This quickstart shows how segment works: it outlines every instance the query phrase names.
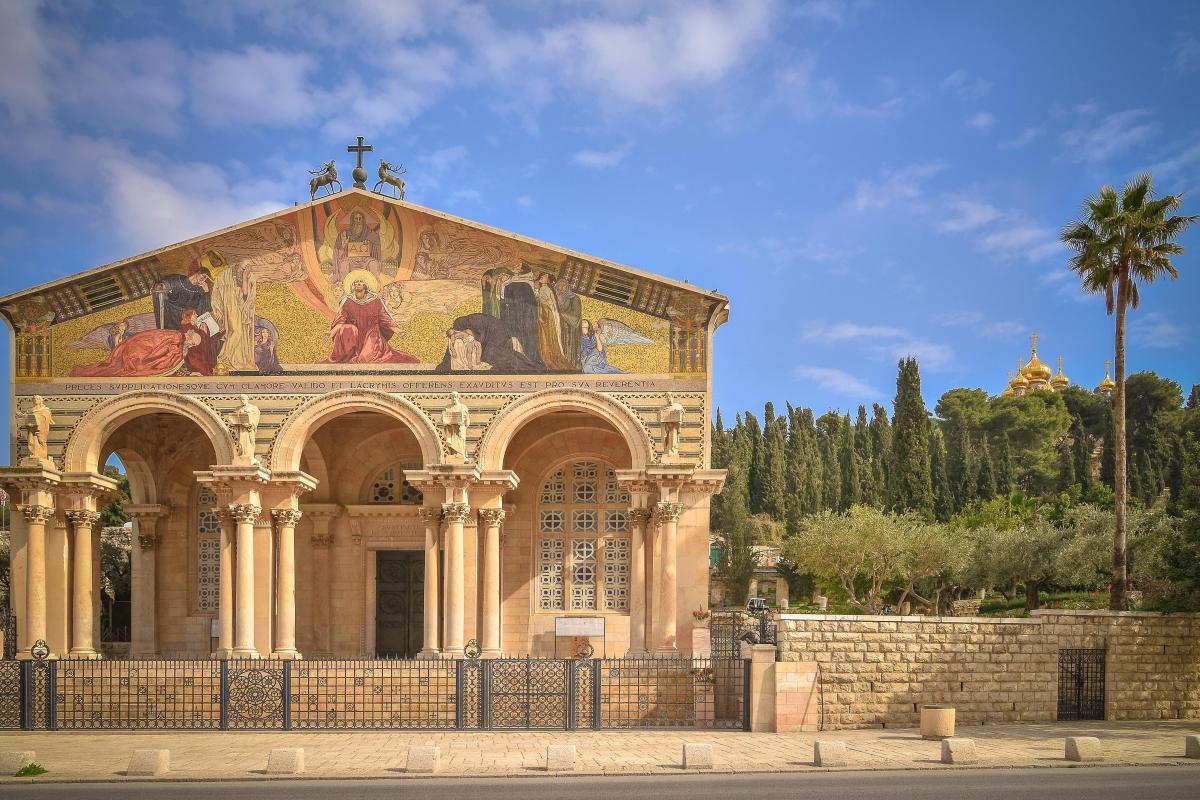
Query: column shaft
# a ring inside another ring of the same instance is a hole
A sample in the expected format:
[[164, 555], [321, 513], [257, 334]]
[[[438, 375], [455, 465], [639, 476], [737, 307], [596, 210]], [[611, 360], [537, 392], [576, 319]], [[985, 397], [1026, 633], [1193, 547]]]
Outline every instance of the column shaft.
[[254, 658], [259, 655], [255, 647], [254, 567], [255, 523], [261, 511], [259, 506], [248, 504], [239, 504], [231, 507], [231, 514], [237, 524], [236, 603], [236, 620], [234, 656], [241, 658]]
[[424, 587], [424, 623], [422, 656], [426, 658], [438, 657], [439, 651], [439, 624], [441, 616], [439, 612], [440, 576], [440, 532], [442, 512], [440, 508], [424, 507], [421, 512], [425, 522], [425, 541], [424, 546], [425, 564]]
[[27, 505], [22, 508], [26, 523], [26, 619], [20, 621], [25, 623], [27, 630], [25, 641], [31, 646], [39, 640], [45, 641], [47, 635], [46, 622], [46, 589], [45, 580], [46, 522], [53, 517], [53, 507], [34, 505]]
[[501, 653], [501, 585], [500, 552], [501, 525], [505, 515], [503, 508], [479, 509], [478, 515], [480, 524], [484, 529], [482, 600], [482, 656], [487, 657], [499, 657]]
[[156, 557], [158, 542], [157, 528], [159, 515], [152, 513], [144, 513], [135, 517], [137, 534], [132, 543], [131, 562], [132, 604], [131, 655], [135, 657], [148, 657], [157, 654], [156, 627]]
[[271, 513], [278, 527], [278, 572], [276, 580], [276, 629], [274, 655], [287, 659], [296, 659], [300, 657], [296, 647], [295, 578], [295, 528], [301, 517], [301, 511], [294, 509], [276, 509]]
[[71, 643], [70, 654], [71, 658], [94, 658], [99, 656], [93, 637], [95, 616], [93, 579], [94, 575], [93, 546], [94, 527], [100, 516], [98, 512], [91, 510], [71, 510], [66, 513], [73, 529], [72, 610]]
[[661, 573], [661, 594], [656, 600], [659, 607], [656, 653], [663, 655], [674, 655], [678, 653], [677, 632], [677, 567], [676, 560], [678, 519], [681, 511], [679, 504], [668, 502], [660, 502], [656, 508], [661, 524], [660, 532], [662, 540], [662, 565], [657, 571]]
[[470, 509], [466, 503], [448, 503], [443, 506], [444, 517], [447, 522], [446, 533], [447, 537], [446, 556], [447, 560], [446, 593], [446, 640], [444, 650], [445, 655], [452, 658], [462, 658], [464, 651], [465, 611], [464, 524]]
[[646, 655], [647, 649], [646, 554], [646, 529], [650, 514], [650, 510], [643, 508], [635, 508], [630, 511], [632, 529], [631, 533], [630, 574], [630, 634], [629, 655], [634, 656]]
[[227, 509], [221, 509], [218, 514], [220, 523], [219, 564], [218, 631], [217, 657], [228, 658], [233, 654], [234, 631], [234, 566], [233, 533], [231, 529], [235, 522]]

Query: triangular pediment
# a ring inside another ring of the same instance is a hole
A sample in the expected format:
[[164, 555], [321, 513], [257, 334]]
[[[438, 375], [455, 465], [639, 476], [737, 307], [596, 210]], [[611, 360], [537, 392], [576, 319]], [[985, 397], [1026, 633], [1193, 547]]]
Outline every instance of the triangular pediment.
[[[16, 373], [22, 377], [109, 377], [171, 366], [170, 351], [159, 360], [88, 369], [108, 362], [117, 346], [134, 335], [153, 330], [186, 330], [188, 325], [212, 335], [218, 374], [260, 374], [265, 367], [255, 361], [255, 346], [271, 343], [273, 368], [297, 372], [369, 366], [373, 369], [444, 370], [455, 350], [455, 330], [471, 332], [454, 362], [472, 372], [586, 372], [604, 370], [647, 373], [704, 372], [706, 358], [693, 347], [674, 352], [676, 338], [704, 335], [726, 315], [727, 298], [687, 284], [371, 192], [354, 188], [0, 298], [0, 310], [20, 335], [42, 335], [46, 357]], [[328, 344], [334, 329], [353, 319], [364, 330], [383, 319], [383, 343], [344, 340], [342, 350]], [[490, 337], [497, 365], [480, 358], [478, 341]], [[494, 344], [511, 333], [515, 354], [497, 351]], [[587, 349], [606, 342], [615, 346], [602, 357]], [[194, 364], [172, 369], [206, 369], [206, 360], [193, 358]], [[376, 298], [383, 309], [364, 310]]]

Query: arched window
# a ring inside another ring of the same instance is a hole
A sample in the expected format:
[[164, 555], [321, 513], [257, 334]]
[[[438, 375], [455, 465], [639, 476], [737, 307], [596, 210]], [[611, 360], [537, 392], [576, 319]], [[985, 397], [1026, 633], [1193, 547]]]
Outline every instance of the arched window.
[[371, 486], [368, 501], [372, 504], [387, 504], [420, 505], [423, 501], [423, 495], [405, 479], [403, 467], [399, 463], [382, 470], [376, 477]]
[[207, 487], [201, 487], [197, 497], [197, 610], [201, 612], [217, 612], [219, 607], [220, 585], [220, 523], [217, 510], [217, 498], [214, 492]]
[[537, 524], [538, 609], [545, 611], [568, 610], [592, 610], [627, 612], [629, 607], [630, 544], [629, 538], [628, 495], [619, 484], [611, 467], [594, 461], [575, 461], [563, 465], [547, 478], [540, 491]]

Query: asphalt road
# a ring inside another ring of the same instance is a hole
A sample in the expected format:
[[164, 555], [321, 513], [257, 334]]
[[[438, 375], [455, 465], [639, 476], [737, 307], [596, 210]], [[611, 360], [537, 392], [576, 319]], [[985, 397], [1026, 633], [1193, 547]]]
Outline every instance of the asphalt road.
[[79, 784], [0, 784], [0, 798], [61, 798], [65, 800], [134, 800], [138, 798], [248, 800], [295, 800], [299, 799], [372, 800], [433, 797], [437, 800], [538, 800], [549, 798], [584, 800], [651, 798], [655, 800], [724, 800], [761, 797], [834, 800], [1010, 800], [1014, 797], [1051, 797], [1055, 800], [1097, 800], [1136, 797], [1148, 800], [1196, 800], [1200, 795], [1200, 764], [1172, 767], [1104, 767], [870, 772], [604, 777], [462, 779], [458, 778], [378, 780], [292, 780], [190, 783], [134, 782]]

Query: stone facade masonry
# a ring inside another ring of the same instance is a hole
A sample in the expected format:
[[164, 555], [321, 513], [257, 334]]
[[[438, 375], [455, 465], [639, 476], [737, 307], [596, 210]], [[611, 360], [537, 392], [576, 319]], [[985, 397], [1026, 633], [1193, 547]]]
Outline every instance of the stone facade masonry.
[[954, 704], [959, 725], [1053, 721], [1057, 718], [1059, 649], [1105, 649], [1105, 718], [1118, 720], [1200, 719], [1200, 614], [1165, 615], [1135, 612], [1041, 610], [1026, 618], [812, 615], [784, 614], [779, 617], [779, 661], [807, 665], [815, 672], [815, 702], [789, 712], [789, 729], [833, 729], [917, 726], [922, 703]]

